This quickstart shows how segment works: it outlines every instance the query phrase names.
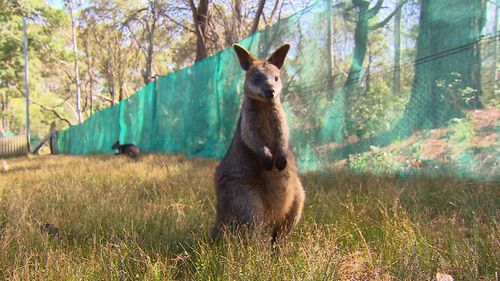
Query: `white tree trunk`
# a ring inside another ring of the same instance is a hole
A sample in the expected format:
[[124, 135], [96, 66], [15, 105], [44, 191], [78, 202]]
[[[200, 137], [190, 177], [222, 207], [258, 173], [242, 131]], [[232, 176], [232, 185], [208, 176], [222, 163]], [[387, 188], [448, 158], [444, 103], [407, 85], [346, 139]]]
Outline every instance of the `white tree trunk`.
[[72, 31], [72, 45], [74, 56], [74, 63], [75, 81], [76, 91], [75, 89], [76, 109], [76, 113], [78, 121], [78, 124], [82, 122], [81, 116], [80, 103], [79, 79], [78, 61], [77, 58], [77, 48], [75, 27], [75, 23], [73, 13], [72, 0], [67, 0], [69, 12], [70, 12]]

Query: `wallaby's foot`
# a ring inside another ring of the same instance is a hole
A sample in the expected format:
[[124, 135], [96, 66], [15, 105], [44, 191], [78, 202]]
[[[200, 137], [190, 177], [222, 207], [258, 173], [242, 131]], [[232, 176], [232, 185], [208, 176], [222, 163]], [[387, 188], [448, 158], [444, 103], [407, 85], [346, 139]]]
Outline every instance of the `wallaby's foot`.
[[284, 170], [285, 169], [287, 165], [287, 161], [286, 154], [284, 152], [280, 152], [278, 156], [277, 155], [276, 164], [276, 168], [280, 171]]
[[264, 169], [269, 171], [272, 170], [273, 166], [273, 157], [269, 149], [267, 147], [264, 151], [264, 154], [262, 155], [260, 160], [262, 165]]
[[279, 260], [280, 254], [281, 253], [280, 250], [279, 245], [277, 243], [273, 243], [275, 244], [272, 244], [271, 249], [271, 256], [273, 260]]
[[221, 232], [220, 226], [216, 224], [216, 225], [213, 226], [210, 233], [210, 238], [211, 242], [216, 242], [220, 241], [222, 237]]
[[271, 244], [271, 255], [273, 259], [279, 259], [280, 254], [279, 235], [278, 231], [275, 228], [272, 233]]

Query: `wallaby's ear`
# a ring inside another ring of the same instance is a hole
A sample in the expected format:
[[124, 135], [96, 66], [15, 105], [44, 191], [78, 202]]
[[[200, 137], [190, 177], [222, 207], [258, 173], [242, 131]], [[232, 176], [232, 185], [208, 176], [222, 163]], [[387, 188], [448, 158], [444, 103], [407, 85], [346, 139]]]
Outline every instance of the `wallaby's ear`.
[[233, 48], [239, 60], [241, 66], [243, 70], [247, 71], [251, 66], [256, 59], [244, 48], [241, 46], [237, 44], [235, 44], [234, 43]]
[[290, 44], [285, 44], [278, 49], [266, 60], [270, 63], [274, 65], [279, 69], [282, 67], [286, 56], [289, 50], [290, 46]]

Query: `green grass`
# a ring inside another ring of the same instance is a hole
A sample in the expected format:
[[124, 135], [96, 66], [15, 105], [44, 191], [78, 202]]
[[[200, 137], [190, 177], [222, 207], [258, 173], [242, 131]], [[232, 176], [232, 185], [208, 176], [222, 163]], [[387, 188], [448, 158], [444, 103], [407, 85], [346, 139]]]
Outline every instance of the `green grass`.
[[[437, 272], [450, 274], [457, 280], [494, 280], [500, 258], [500, 188], [498, 183], [463, 182], [450, 178], [428, 178], [420, 176], [406, 180], [353, 175], [347, 172], [313, 173], [302, 175], [307, 197], [302, 222], [282, 244], [279, 256], [272, 256], [268, 233], [259, 233], [249, 241], [229, 236], [220, 243], [212, 243], [207, 236], [214, 217], [214, 198], [213, 173], [217, 163], [209, 160], [187, 160], [180, 157], [147, 155], [138, 162], [116, 156], [70, 157], [66, 156], [22, 158], [9, 160], [10, 170], [0, 175], [0, 280], [170, 280], [174, 279], [191, 280], [432, 280]], [[60, 237], [55, 237], [40, 227], [47, 222], [60, 229]]]

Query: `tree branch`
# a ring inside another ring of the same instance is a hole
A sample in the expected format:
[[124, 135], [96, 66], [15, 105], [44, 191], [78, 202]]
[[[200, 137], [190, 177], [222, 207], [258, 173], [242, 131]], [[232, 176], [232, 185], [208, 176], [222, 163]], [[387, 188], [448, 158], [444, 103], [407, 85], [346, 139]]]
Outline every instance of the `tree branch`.
[[139, 9], [129, 15], [126, 20], [121, 24], [124, 25], [128, 25], [129, 21], [133, 20], [133, 19], [137, 20], [137, 15], [142, 12], [148, 10], [148, 8], [142, 8], [140, 9]]
[[31, 99], [31, 103], [36, 105], [43, 109], [44, 110], [51, 112], [60, 120], [66, 122], [70, 127], [72, 126], [71, 122], [67, 119], [62, 117], [55, 109], [51, 108], [49, 108], [32, 100]]
[[369, 19], [374, 17], [380, 10], [384, 1], [385, 0], [378, 0], [374, 7], [368, 10], [367, 14]]
[[75, 119], [77, 119], [77, 112], [73, 106], [68, 102], [67, 100], [64, 104], [68, 106], [70, 108], [74, 115]]
[[283, 7], [284, 7], [285, 1], [282, 1], [278, 14], [278, 20], [282, 19], [281, 18], [281, 15]]
[[392, 18], [402, 7], [404, 5], [408, 2], [408, 0], [404, 0], [402, 1], [401, 1], [391, 14], [388, 15], [385, 19], [378, 23], [373, 25], [369, 26], [369, 30], [374, 30], [382, 27], [386, 25]]
[[105, 96], [98, 93], [94, 93], [94, 96], [98, 97], [106, 101], [111, 103], [112, 105], [114, 101], [112, 101], [114, 100], [110, 98]]
[[174, 23], [183, 28], [189, 31], [189, 32], [196, 33], [196, 31], [195, 30], [190, 28], [179, 22], [170, 16], [166, 13], [162, 13], [164, 16]]
[[[142, 8], [129, 15], [126, 20], [122, 23], [121, 24], [121, 29], [123, 29], [123, 27], [127, 27], [127, 28], [132, 36], [132, 38], [137, 45], [140, 50], [146, 55], [147, 55], [146, 51], [139, 42], [135, 34], [132, 29], [129, 25], [130, 21], [135, 20], [139, 22], [140, 22], [137, 18], [136, 16], [140, 13], [147, 10], [147, 8]], [[142, 22], [141, 25], [143, 25]]]
[[279, 0], [276, 0], [272, 11], [271, 12], [270, 16], [269, 17], [269, 25], [272, 24], [272, 21], [275, 15], [278, 8], [279, 2]]

